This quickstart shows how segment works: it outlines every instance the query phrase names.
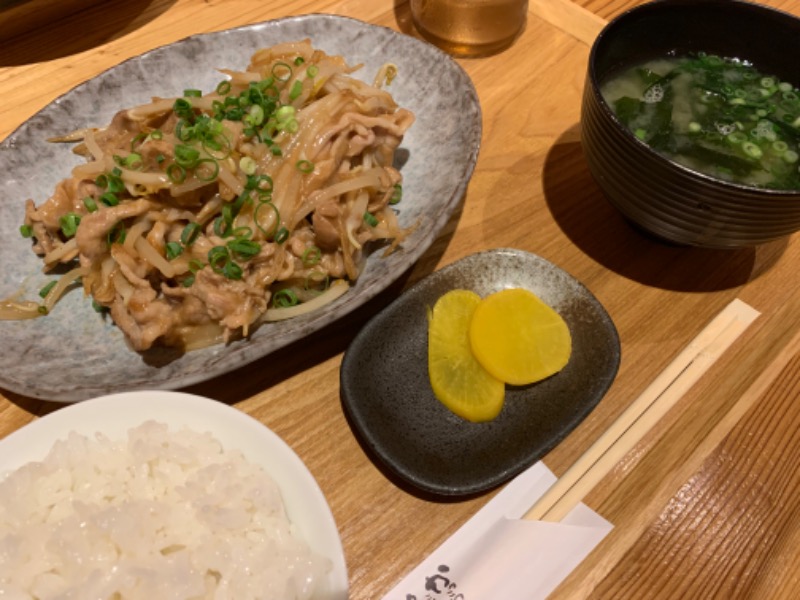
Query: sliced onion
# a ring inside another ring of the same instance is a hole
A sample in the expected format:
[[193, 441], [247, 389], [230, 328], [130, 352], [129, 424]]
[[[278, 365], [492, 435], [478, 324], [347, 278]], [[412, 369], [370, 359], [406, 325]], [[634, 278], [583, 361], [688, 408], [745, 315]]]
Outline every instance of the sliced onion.
[[144, 237], [139, 237], [135, 242], [134, 246], [140, 257], [145, 260], [162, 273], [166, 278], [173, 278], [175, 275], [175, 270], [172, 264], [163, 257]]
[[218, 324], [213, 323], [209, 324], [190, 326], [191, 325], [180, 326], [175, 333], [182, 343], [185, 351], [190, 351], [199, 349], [218, 344], [224, 341], [225, 337], [225, 328]]
[[29, 301], [20, 302], [12, 300], [2, 300], [0, 303], [0, 320], [22, 320], [36, 318], [44, 315], [40, 310], [40, 306], [37, 302]]
[[312, 300], [292, 307], [268, 309], [260, 319], [265, 322], [274, 322], [296, 317], [317, 310], [323, 306], [335, 300], [349, 290], [349, 284], [344, 280], [335, 280], [330, 288]]
[[57, 262], [66, 257], [73, 252], [77, 253], [78, 249], [76, 239], [73, 237], [65, 243], [45, 255], [43, 258], [44, 264], [50, 265]]
[[57, 302], [67, 290], [70, 285], [89, 272], [89, 269], [85, 267], [76, 267], [59, 278], [55, 286], [49, 291], [44, 300], [44, 305], [49, 313]]

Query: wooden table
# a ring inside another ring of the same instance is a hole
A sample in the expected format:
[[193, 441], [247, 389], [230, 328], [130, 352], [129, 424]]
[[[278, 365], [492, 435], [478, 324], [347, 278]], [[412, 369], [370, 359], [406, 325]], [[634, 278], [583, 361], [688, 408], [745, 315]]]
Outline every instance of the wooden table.
[[[541, 255], [579, 278], [607, 308], [622, 338], [622, 363], [615, 383], [593, 414], [543, 460], [557, 475], [564, 471], [716, 313], [737, 297], [763, 313], [644, 440], [586, 497], [586, 503], [616, 525], [613, 531], [552, 596], [558, 598], [795, 598], [800, 580], [800, 418], [800, 280], [797, 276], [800, 247], [797, 236], [753, 249], [716, 251], [666, 246], [636, 233], [607, 203], [587, 170], [579, 140], [580, 99], [590, 43], [605, 21], [636, 4], [639, 0], [532, 0], [526, 31], [512, 48], [496, 57], [460, 61], [476, 85], [485, 116], [483, 148], [460, 215], [453, 219], [406, 279], [300, 352], [255, 363], [248, 379], [221, 377], [189, 390], [226, 402], [260, 419], [292, 445], [316, 476], [333, 509], [345, 545], [353, 599], [378, 599], [492, 497], [492, 493], [461, 502], [436, 502], [398, 488], [364, 453], [344, 418], [337, 386], [343, 351], [365, 320], [417, 279], [472, 252], [495, 247], [516, 247]], [[414, 34], [405, 0], [106, 0], [43, 27], [41, 15], [54, 0], [32, 0], [0, 15], [0, 139], [61, 93], [131, 56], [197, 32], [216, 30], [293, 14], [328, 12], [346, 15]], [[0, 438], [60, 406], [5, 392], [0, 398]], [[800, 15], [800, 0], [769, 0], [768, 4]]]

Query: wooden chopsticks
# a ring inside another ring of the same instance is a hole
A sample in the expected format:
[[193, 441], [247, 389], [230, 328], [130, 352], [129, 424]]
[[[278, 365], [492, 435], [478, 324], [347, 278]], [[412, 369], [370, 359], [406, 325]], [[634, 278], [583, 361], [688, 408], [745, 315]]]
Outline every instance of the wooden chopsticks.
[[759, 315], [757, 311], [740, 300], [734, 300], [707, 325], [668, 366], [571, 467], [545, 493], [524, 515], [523, 519], [557, 522], [563, 519], [584, 497], [642, 438], [675, 404]]

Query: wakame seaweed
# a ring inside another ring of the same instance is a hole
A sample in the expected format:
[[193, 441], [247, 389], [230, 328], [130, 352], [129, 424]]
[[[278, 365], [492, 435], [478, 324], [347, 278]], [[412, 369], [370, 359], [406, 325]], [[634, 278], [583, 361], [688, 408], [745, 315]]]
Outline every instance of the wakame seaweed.
[[701, 172], [727, 180], [754, 186], [781, 189], [800, 189], [800, 91], [792, 84], [762, 73], [746, 60], [702, 54], [683, 57], [667, 57], [636, 66], [614, 77], [604, 84], [602, 92], [618, 119], [640, 139], [668, 158]]

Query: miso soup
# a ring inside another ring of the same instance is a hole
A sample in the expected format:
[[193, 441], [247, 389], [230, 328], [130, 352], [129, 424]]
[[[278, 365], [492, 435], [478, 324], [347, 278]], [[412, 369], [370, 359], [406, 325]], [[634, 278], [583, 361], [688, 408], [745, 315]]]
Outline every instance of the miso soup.
[[702, 54], [685, 57], [672, 57], [651, 61], [629, 69], [605, 82], [600, 91], [617, 116], [635, 135], [665, 157], [692, 169], [720, 179], [751, 186], [780, 189], [800, 189], [800, 92], [792, 84], [762, 73], [746, 61]]

